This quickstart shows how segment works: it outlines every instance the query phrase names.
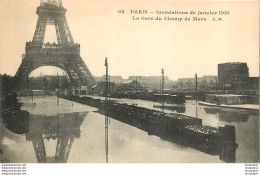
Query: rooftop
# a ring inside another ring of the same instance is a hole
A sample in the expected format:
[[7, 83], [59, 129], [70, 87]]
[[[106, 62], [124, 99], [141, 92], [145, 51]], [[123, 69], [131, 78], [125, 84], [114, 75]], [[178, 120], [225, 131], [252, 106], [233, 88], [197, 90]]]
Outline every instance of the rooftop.
[[221, 63], [217, 65], [231, 64], [248, 64], [245, 62], [228, 62], [226, 63]]

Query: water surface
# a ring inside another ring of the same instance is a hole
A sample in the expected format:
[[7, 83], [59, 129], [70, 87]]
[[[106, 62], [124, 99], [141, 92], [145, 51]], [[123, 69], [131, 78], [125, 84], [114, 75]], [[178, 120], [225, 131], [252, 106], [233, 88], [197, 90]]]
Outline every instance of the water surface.
[[[5, 162], [43, 163], [46, 162], [69, 163], [101, 163], [105, 162], [105, 127], [104, 116], [96, 112], [96, 108], [62, 99], [57, 100], [57, 97], [51, 97], [24, 97], [20, 99], [24, 104], [22, 110], [29, 112], [28, 117], [28, 124], [22, 125], [24, 133], [18, 133], [7, 127], [5, 127], [1, 121], [1, 147], [3, 151], [0, 161]], [[204, 153], [192, 148], [184, 147], [172, 142], [164, 140], [156, 136], [151, 136], [146, 132], [116, 120], [110, 118], [109, 129], [109, 163], [140, 162], [149, 163], [153, 162], [172, 163], [220, 163], [225, 161], [220, 159], [220, 155], [213, 155]], [[235, 156], [235, 162], [259, 162], [259, 147], [258, 126], [259, 120], [258, 113], [243, 110], [207, 107], [197, 105], [195, 101], [186, 101], [185, 108], [180, 111], [185, 114], [203, 119], [203, 125], [217, 127], [227, 125], [231, 125], [235, 126], [236, 132], [236, 141], [238, 145]], [[120, 103], [128, 103], [151, 108], [158, 103], [139, 100], [119, 99]], [[169, 110], [165, 110], [165, 112], [174, 112]]]

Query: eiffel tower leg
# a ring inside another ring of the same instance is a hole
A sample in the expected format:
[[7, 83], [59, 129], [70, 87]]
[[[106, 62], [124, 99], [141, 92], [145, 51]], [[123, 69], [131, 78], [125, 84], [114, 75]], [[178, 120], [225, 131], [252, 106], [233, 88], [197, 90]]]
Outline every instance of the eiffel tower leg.
[[78, 64], [79, 70], [81, 70], [82, 77], [85, 79], [81, 81], [85, 81], [84, 80], [89, 83], [86, 85], [94, 86], [96, 83], [94, 78], [88, 68], [85, 64], [80, 56], [78, 58], [79, 63]]
[[67, 35], [70, 43], [74, 43], [70, 30], [67, 22], [66, 16], [64, 16], [64, 24]]
[[80, 82], [79, 76], [75, 70], [73, 69], [71, 65], [67, 65], [66, 67], [66, 71], [68, 75], [70, 80], [72, 81], [74, 86], [76, 87], [79, 86], [79, 80]]
[[56, 151], [55, 155], [56, 163], [67, 163], [68, 159], [71, 149], [72, 145], [74, 141], [74, 137], [72, 135], [71, 137], [65, 136], [66, 137], [58, 138], [56, 147]]
[[61, 44], [60, 32], [59, 28], [57, 24], [57, 22], [55, 22], [56, 35], [58, 44]]
[[37, 24], [35, 33], [33, 39], [33, 43], [37, 43], [41, 44], [45, 41], [44, 40], [46, 29], [46, 18], [39, 16]]
[[75, 138], [74, 137], [70, 137], [67, 149], [66, 150], [64, 157], [67, 163], [68, 159], [72, 146], [73, 143]]
[[58, 17], [55, 21], [56, 24], [55, 24], [57, 27], [60, 35], [59, 36], [61, 40], [61, 43], [67, 45], [65, 44], [69, 44], [69, 40], [67, 36], [67, 31], [65, 27], [65, 16], [61, 16], [63, 17]]
[[25, 63], [27, 62], [22, 62], [22, 63], [19, 68], [15, 76], [16, 88], [19, 89], [25, 89], [25, 91], [28, 87], [28, 79], [29, 73], [32, 68], [32, 65], [30, 64]]
[[95, 85], [96, 83], [94, 78], [85, 64], [82, 59], [79, 55], [76, 55], [71, 59], [74, 60], [69, 63], [69, 67], [76, 72], [78, 76], [77, 78], [80, 79], [81, 85], [91, 87]]
[[38, 163], [47, 163], [47, 161], [45, 147], [42, 135], [40, 135], [37, 137], [32, 141], [34, 149], [37, 159]]

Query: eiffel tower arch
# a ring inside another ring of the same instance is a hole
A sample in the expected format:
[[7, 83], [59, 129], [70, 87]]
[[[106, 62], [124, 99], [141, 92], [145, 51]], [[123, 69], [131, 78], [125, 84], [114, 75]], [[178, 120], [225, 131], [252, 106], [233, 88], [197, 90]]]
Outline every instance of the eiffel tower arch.
[[[41, 0], [41, 4], [37, 9], [36, 14], [38, 15], [38, 19], [35, 32], [32, 41], [26, 42], [26, 46], [25, 53], [23, 56], [22, 62], [15, 76], [16, 80], [20, 88], [26, 88], [26, 82], [31, 72], [40, 67], [45, 66], [54, 66], [59, 68], [65, 71], [69, 77], [72, 82], [74, 86], [86, 86], [90, 88], [96, 84], [95, 80], [88, 68], [85, 64], [80, 55], [80, 45], [74, 43], [67, 21], [65, 14], [67, 10], [62, 6], [62, 0]], [[45, 34], [47, 25], [54, 25], [56, 30], [57, 43], [44, 43]]]

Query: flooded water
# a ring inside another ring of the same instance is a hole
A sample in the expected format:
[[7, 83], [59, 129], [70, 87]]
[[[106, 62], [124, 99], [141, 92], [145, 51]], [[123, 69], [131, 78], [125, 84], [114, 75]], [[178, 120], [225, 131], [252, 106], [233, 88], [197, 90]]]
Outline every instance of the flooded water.
[[[4, 163], [8, 162], [41, 163], [51, 162], [62, 163], [103, 163], [106, 161], [105, 150], [105, 116], [98, 113], [96, 108], [62, 99], [57, 100], [57, 97], [25, 97], [20, 100], [25, 104], [21, 109], [29, 113], [23, 113], [28, 119], [23, 122], [14, 120], [8, 122], [4, 125], [1, 121], [1, 144], [2, 154], [0, 154], [0, 162]], [[109, 124], [108, 145], [108, 157], [109, 163], [141, 162], [148, 163], [155, 162], [170, 163], [224, 163], [219, 154], [207, 154], [192, 148], [181, 146], [173, 142], [163, 140], [156, 136], [151, 136], [146, 132], [134, 127], [110, 118]], [[197, 105], [195, 101], [187, 101], [185, 105], [174, 110], [178, 112], [203, 119], [203, 125], [217, 127], [227, 125], [231, 125], [235, 126], [236, 132], [236, 143], [238, 144], [234, 158], [235, 162], [259, 162], [259, 114], [255, 112], [234, 109], [216, 108]], [[128, 103], [152, 108], [159, 103], [140, 100], [119, 99], [119, 103]], [[174, 112], [169, 110], [165, 110], [165, 112]]]

